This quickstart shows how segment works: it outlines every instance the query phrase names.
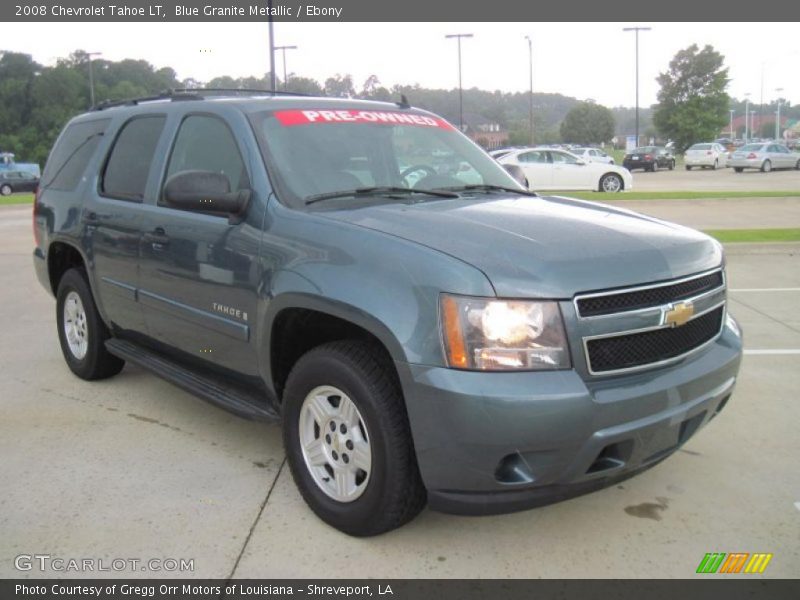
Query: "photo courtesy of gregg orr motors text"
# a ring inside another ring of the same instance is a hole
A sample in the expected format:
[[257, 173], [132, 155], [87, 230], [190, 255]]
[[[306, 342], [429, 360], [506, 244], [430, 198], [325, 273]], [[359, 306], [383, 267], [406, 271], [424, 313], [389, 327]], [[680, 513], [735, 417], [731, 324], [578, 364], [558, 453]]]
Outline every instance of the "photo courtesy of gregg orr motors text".
[[385, 584], [353, 586], [349, 585], [326, 585], [308, 584], [300, 586], [284, 585], [259, 585], [228, 583], [224, 585], [206, 585], [190, 584], [172, 585], [124, 584], [90, 585], [62, 583], [39, 585], [15, 584], [15, 596], [69, 596], [92, 596], [100, 598], [104, 595], [136, 596], [149, 598], [178, 595], [191, 596], [218, 596], [224, 593], [227, 596], [239, 595], [250, 596], [306, 594], [310, 596], [317, 595], [338, 595], [349, 597], [394, 595], [391, 585]]
[[84, 573], [107, 572], [195, 572], [194, 559], [174, 558], [114, 558], [110, 559], [96, 558], [70, 558], [56, 557], [46, 554], [20, 554], [14, 558], [14, 566], [16, 570], [26, 572]]

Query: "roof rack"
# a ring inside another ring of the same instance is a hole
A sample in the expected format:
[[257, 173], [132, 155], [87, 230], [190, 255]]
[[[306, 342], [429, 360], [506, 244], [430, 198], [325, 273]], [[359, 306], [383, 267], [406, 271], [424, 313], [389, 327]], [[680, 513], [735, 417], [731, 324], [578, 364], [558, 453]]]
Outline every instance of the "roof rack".
[[97, 111], [120, 106], [134, 106], [146, 102], [152, 102], [162, 100], [178, 101], [189, 100], [202, 100], [209, 96], [222, 96], [227, 95], [231, 96], [246, 95], [252, 96], [256, 95], [309, 96], [308, 94], [284, 91], [242, 88], [171, 88], [154, 95], [118, 100], [106, 100], [93, 105], [90, 110]]

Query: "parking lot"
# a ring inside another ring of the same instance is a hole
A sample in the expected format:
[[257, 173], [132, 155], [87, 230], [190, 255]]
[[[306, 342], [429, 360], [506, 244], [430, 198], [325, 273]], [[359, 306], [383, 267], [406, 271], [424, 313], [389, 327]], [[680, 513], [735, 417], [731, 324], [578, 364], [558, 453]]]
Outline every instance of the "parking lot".
[[634, 177], [633, 191], [691, 190], [696, 192], [709, 191], [727, 191], [739, 189], [770, 191], [800, 190], [800, 170], [783, 170], [764, 173], [754, 170], [747, 170], [737, 174], [731, 167], [716, 170], [695, 168], [688, 172], [679, 164], [675, 170], [671, 171], [664, 169], [654, 172], [636, 170], [632, 172]]
[[[800, 451], [798, 390], [800, 376], [800, 244], [742, 245], [728, 248], [730, 310], [743, 324], [747, 349], [736, 393], [724, 412], [665, 463], [637, 477], [603, 491], [539, 509], [505, 516], [471, 518], [443, 515], [428, 510], [405, 528], [373, 539], [352, 539], [322, 524], [303, 503], [285, 464], [278, 426], [247, 422], [206, 404], [130, 364], [117, 378], [88, 384], [70, 374], [61, 356], [55, 331], [54, 302], [36, 282], [31, 264], [30, 206], [0, 208], [0, 284], [4, 292], [0, 312], [5, 329], [0, 345], [4, 373], [0, 395], [0, 576], [64, 576], [59, 572], [15, 571], [14, 556], [40, 553], [65, 558], [194, 559], [194, 572], [125, 572], [129, 576], [260, 577], [691, 577], [706, 552], [773, 552], [765, 577], [800, 576]], [[636, 173], [636, 190], [663, 178], [670, 178], [669, 189], [697, 189], [733, 178], [759, 178], [753, 189], [799, 189], [797, 172], [738, 175], [729, 171]], [[752, 201], [737, 208], [755, 228], [763, 207]], [[785, 201], [788, 215], [797, 215], [800, 197]], [[692, 222], [690, 205], [677, 215]]]

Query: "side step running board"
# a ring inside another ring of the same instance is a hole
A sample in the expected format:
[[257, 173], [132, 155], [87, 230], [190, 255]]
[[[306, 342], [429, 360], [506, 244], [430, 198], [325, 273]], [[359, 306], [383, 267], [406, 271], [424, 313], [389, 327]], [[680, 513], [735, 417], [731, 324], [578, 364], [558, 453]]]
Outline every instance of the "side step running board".
[[130, 362], [150, 371], [180, 388], [232, 413], [251, 420], [270, 421], [279, 421], [280, 417], [276, 411], [267, 405], [265, 399], [255, 394], [227, 384], [221, 379], [199, 374], [171, 360], [129, 341], [111, 338], [104, 343], [110, 353], [126, 361]]

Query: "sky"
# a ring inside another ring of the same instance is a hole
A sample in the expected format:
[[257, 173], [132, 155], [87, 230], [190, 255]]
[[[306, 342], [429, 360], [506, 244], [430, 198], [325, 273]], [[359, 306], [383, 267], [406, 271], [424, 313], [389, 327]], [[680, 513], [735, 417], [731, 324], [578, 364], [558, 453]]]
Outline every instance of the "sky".
[[[534, 92], [560, 93], [609, 106], [633, 106], [635, 102], [635, 35], [621, 31], [626, 26], [650, 26], [653, 30], [640, 33], [639, 48], [640, 106], [649, 106], [657, 101], [658, 85], [655, 80], [678, 50], [693, 44], [710, 44], [725, 56], [731, 80], [728, 92], [739, 99], [749, 92], [751, 101], [757, 104], [781, 97], [800, 104], [799, 49], [795, 23], [306, 23], [275, 23], [275, 45], [295, 45], [299, 48], [287, 51], [287, 72], [322, 80], [336, 73], [352, 75], [357, 88], [374, 73], [386, 87], [399, 83], [451, 89], [458, 86], [457, 41], [443, 38], [446, 33], [473, 33], [474, 37], [462, 41], [462, 72], [464, 88], [527, 92], [529, 85], [529, 58], [526, 34], [533, 39]], [[267, 23], [20, 23], [4, 29], [0, 49], [32, 54], [35, 60], [47, 65], [77, 49], [102, 53], [107, 60], [130, 58], [145, 59], [156, 67], [172, 66], [180, 77], [206, 81], [216, 76], [262, 76], [269, 68]], [[282, 75], [281, 53], [276, 54], [276, 72]]]

